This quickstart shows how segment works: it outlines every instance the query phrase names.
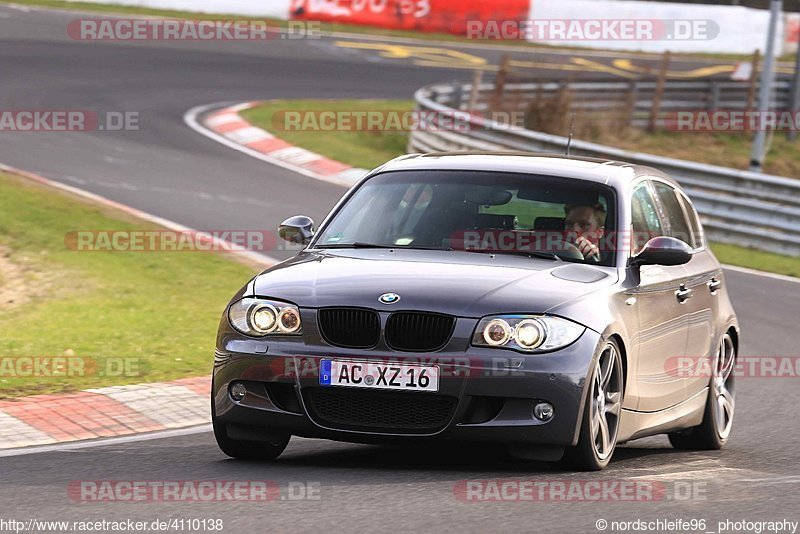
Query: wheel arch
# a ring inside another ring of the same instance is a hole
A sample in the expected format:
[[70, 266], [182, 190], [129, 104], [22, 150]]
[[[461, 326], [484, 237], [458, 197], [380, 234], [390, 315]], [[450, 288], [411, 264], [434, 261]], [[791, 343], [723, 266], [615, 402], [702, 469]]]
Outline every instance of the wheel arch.
[[623, 368], [623, 400], [627, 389], [628, 371], [629, 367], [628, 356], [628, 352], [624, 341], [621, 335], [617, 333], [614, 333], [608, 336], [609, 340], [613, 339], [616, 343], [619, 349]]
[[734, 325], [729, 325], [725, 332], [730, 335], [734, 346], [735, 356], [738, 360], [739, 352], [739, 342], [740, 344], [739, 336], [739, 332], [738, 328]]

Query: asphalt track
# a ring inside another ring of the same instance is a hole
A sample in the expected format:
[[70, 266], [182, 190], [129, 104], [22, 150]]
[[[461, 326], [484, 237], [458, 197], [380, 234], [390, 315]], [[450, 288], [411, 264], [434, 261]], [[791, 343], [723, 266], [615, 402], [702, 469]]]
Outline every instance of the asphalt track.
[[[294, 439], [282, 458], [274, 464], [234, 462], [223, 457], [207, 430], [190, 435], [0, 458], [0, 519], [97, 520], [191, 518], [222, 518], [226, 533], [244, 530], [255, 532], [444, 529], [469, 531], [596, 532], [596, 520], [707, 519], [706, 531], [717, 532], [717, 520], [800, 520], [797, 407], [800, 403], [800, 378], [789, 378], [743, 378], [738, 382], [736, 422], [730, 444], [723, 452], [693, 453], [672, 451], [664, 437], [649, 438], [621, 447], [609, 468], [601, 474], [571, 474], [546, 465], [511, 463], [490, 450], [470, 448], [410, 450]], [[339, 38], [261, 43], [94, 43], [69, 40], [65, 23], [79, 16], [74, 13], [27, 11], [0, 6], [0, 109], [81, 109], [140, 112], [140, 131], [76, 133], [0, 133], [0, 161], [81, 188], [196, 229], [273, 229], [284, 217], [302, 212], [320, 220], [344, 189], [261, 162], [202, 137], [185, 126], [182, 114], [196, 105], [270, 98], [407, 98], [423, 84], [468, 76], [467, 69], [418, 66], [415, 61], [386, 58], [373, 50], [338, 46]], [[273, 480], [285, 487], [289, 482], [320, 483], [320, 499], [263, 503], [76, 503], [66, 494], [69, 481], [84, 480]], [[692, 499], [666, 498], [653, 502], [559, 502], [463, 503], [454, 497], [453, 486], [467, 479], [586, 480], [631, 480], [664, 482], [668, 488], [697, 487]], [[743, 356], [798, 356], [795, 340], [800, 284], [730, 271], [726, 279], [743, 327]], [[565, 54], [535, 54], [535, 61], [556, 65], [570, 60]], [[469, 53], [496, 63], [499, 54], [469, 48]], [[590, 60], [610, 65], [612, 58], [587, 53]]]

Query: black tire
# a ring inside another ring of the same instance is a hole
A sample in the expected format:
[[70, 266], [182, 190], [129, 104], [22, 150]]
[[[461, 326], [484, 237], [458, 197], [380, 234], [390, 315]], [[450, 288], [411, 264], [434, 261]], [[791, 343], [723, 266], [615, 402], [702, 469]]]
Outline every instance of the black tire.
[[[734, 412], [735, 398], [735, 375], [732, 370], [735, 366], [736, 351], [731, 337], [727, 332], [720, 342], [710, 383], [704, 413], [703, 422], [698, 426], [668, 434], [669, 441], [675, 449], [684, 450], [720, 450], [725, 444], [729, 436]], [[717, 408], [721, 391], [716, 383], [720, 375], [729, 401], [730, 413], [723, 409], [730, 417], [720, 424], [720, 412]]]
[[216, 411], [214, 406], [213, 389], [214, 389], [212, 384], [211, 406], [212, 424], [215, 437], [220, 450], [228, 456], [236, 459], [247, 460], [274, 460], [284, 451], [289, 442], [291, 435], [287, 434], [277, 436], [269, 441], [254, 441], [234, 439], [229, 436], [226, 426], [218, 421], [215, 415]]
[[[579, 441], [576, 446], [569, 449], [566, 459], [567, 465], [582, 471], [599, 471], [605, 468], [613, 456], [616, 445], [624, 391], [621, 353], [618, 345], [613, 339], [609, 339], [602, 349], [593, 369], [586, 387], [589, 388], [581, 421]], [[598, 452], [597, 436], [592, 424], [592, 419], [598, 409], [603, 412], [607, 400], [605, 394], [602, 405], [598, 406], [595, 393], [597, 385], [598, 373], [602, 373], [601, 365], [605, 363], [604, 359], [609, 350], [613, 361], [612, 375], [609, 383], [609, 391], [619, 395], [614, 402], [616, 412], [611, 421], [606, 417], [607, 440], [605, 450]]]
[[214, 434], [218, 445], [222, 452], [228, 456], [236, 459], [247, 460], [260, 460], [264, 461], [276, 459], [286, 448], [290, 440], [290, 435], [282, 436], [273, 440], [268, 442], [260, 441], [249, 441], [233, 439], [228, 436], [226, 425], [213, 421]]

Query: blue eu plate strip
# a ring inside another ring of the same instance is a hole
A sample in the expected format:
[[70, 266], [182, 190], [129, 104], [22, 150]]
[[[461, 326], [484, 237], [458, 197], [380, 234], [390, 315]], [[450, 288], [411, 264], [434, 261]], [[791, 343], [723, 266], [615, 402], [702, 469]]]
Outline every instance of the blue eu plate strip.
[[319, 377], [320, 385], [329, 386], [331, 385], [331, 360], [321, 360], [320, 365], [320, 370]]

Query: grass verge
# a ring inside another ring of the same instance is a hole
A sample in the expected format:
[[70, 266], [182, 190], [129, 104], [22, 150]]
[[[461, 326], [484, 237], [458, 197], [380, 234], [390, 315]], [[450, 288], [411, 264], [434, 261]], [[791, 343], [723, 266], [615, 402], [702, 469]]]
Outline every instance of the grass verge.
[[[158, 381], [210, 374], [217, 323], [227, 301], [256, 271], [219, 254], [196, 252], [75, 252], [65, 247], [65, 233], [78, 230], [130, 230], [155, 229], [116, 211], [98, 206], [10, 175], [0, 173], [0, 251], [5, 279], [14, 279], [16, 286], [0, 303], [0, 397], [72, 391], [101, 386]], [[23, 359], [68, 356], [75, 377], [19, 376], [30, 372]]]
[[[635, 151], [738, 169], [748, 169], [751, 157], [753, 136], [745, 133], [722, 134], [724, 133], [660, 132], [650, 134], [645, 132], [630, 130], [626, 133], [610, 136], [598, 136], [587, 140]], [[800, 141], [789, 141], [784, 133], [777, 133], [773, 136], [764, 164], [764, 172], [780, 176], [800, 177]]]
[[[403, 113], [413, 109], [413, 101], [395, 100], [281, 100], [266, 103], [240, 113], [244, 118], [253, 124], [273, 133], [285, 141], [302, 147], [327, 157], [356, 167], [373, 168], [401, 154], [405, 154], [408, 137], [407, 132], [368, 130], [370, 131], [321, 131], [313, 127], [321, 123], [316, 112], [335, 111], [343, 116], [356, 112], [394, 112]], [[291, 117], [284, 112], [302, 112], [295, 116], [301, 118], [299, 131], [286, 128], [286, 118]]]
[[[371, 168], [404, 153], [408, 137], [407, 133], [385, 132], [355, 132], [283, 131], [281, 120], [275, 120], [285, 111], [323, 111], [344, 112], [374, 110], [387, 111], [407, 111], [413, 108], [413, 101], [376, 101], [344, 100], [338, 101], [296, 100], [292, 101], [273, 101], [245, 111], [241, 114], [253, 124], [265, 129], [291, 143], [313, 151], [329, 158], [347, 163], [358, 167]], [[716, 144], [709, 144], [708, 134], [655, 134], [651, 136], [642, 133], [636, 137], [629, 137], [624, 148], [639, 151], [727, 166], [731, 165], [730, 158], [745, 157], [746, 152], [742, 139], [727, 139], [734, 136], [717, 135]], [[792, 276], [800, 277], [800, 258], [789, 257], [726, 244], [712, 243], [711, 247], [721, 262], [759, 270]], [[781, 161], [782, 166], [799, 169], [794, 175], [800, 175], [800, 153], [793, 145]], [[790, 141], [775, 138], [774, 148]], [[705, 139], [704, 144], [698, 145], [698, 136]]]
[[712, 243], [712, 249], [720, 262], [728, 264], [795, 277], [800, 277], [800, 258], [791, 257], [782, 255], [759, 251], [727, 244], [717, 243]]

